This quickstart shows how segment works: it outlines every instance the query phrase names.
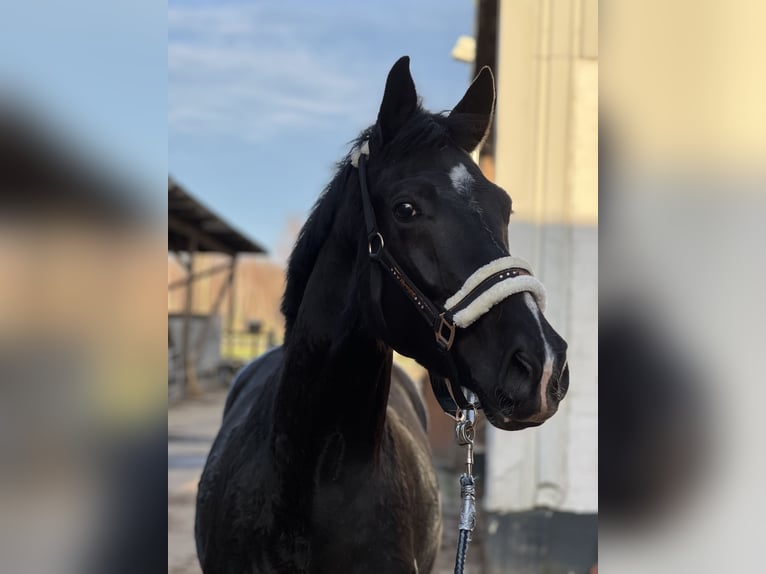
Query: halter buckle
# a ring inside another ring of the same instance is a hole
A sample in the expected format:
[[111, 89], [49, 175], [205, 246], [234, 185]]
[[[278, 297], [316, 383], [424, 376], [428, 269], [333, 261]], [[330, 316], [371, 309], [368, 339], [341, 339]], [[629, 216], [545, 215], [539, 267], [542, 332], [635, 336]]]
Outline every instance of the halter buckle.
[[435, 330], [435, 337], [438, 344], [446, 351], [450, 349], [454, 340], [456, 328], [455, 324], [445, 318], [445, 313], [441, 313], [439, 316], [439, 323]]

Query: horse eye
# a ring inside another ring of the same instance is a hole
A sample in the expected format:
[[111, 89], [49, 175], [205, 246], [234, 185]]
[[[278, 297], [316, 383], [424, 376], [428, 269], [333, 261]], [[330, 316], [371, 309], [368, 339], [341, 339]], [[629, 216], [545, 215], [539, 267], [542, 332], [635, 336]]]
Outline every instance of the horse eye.
[[410, 219], [417, 215], [418, 213], [414, 206], [410, 203], [404, 202], [406, 203], [401, 203], [395, 206], [394, 211], [395, 215], [400, 219], [405, 220]]

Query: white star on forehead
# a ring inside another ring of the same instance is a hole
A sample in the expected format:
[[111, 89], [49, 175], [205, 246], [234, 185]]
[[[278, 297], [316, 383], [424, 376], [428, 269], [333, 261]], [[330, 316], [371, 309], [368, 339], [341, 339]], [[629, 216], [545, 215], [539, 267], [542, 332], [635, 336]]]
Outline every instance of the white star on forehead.
[[454, 166], [450, 171], [449, 175], [454, 188], [460, 195], [469, 196], [471, 191], [471, 186], [474, 181], [473, 176], [468, 171], [464, 164], [461, 163]]

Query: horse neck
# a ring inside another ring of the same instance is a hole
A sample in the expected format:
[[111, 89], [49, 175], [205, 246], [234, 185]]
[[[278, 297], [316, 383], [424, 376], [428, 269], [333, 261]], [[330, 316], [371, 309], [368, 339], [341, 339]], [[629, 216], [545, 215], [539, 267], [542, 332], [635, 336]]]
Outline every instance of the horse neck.
[[347, 453], [352, 450], [362, 457], [374, 456], [381, 441], [389, 392], [392, 356], [390, 347], [377, 338], [364, 320], [363, 297], [358, 296], [360, 291], [368, 291], [364, 279], [360, 288], [354, 257], [339, 238], [330, 237], [320, 252], [304, 293], [302, 302], [285, 346], [285, 360], [275, 401], [275, 439], [283, 447], [287, 444], [305, 454], [303, 448], [331, 434], [342, 435]]

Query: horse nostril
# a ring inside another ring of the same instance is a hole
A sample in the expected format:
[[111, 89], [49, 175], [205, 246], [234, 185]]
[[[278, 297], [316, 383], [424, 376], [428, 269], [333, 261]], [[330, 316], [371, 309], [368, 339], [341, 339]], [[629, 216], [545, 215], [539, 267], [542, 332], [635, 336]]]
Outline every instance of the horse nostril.
[[549, 385], [549, 389], [553, 394], [558, 393], [560, 386], [560, 374], [555, 374], [550, 378]]
[[562, 400], [566, 394], [568, 389], [568, 367], [566, 359], [564, 358], [562, 367], [559, 369], [554, 371], [549, 381], [548, 390], [555, 399]]

